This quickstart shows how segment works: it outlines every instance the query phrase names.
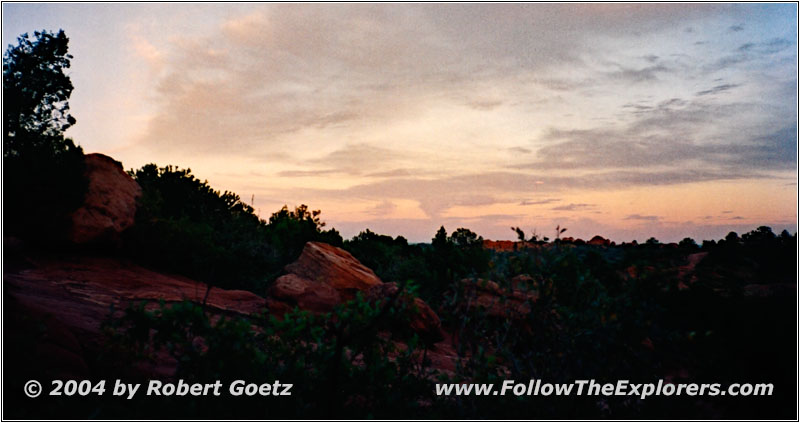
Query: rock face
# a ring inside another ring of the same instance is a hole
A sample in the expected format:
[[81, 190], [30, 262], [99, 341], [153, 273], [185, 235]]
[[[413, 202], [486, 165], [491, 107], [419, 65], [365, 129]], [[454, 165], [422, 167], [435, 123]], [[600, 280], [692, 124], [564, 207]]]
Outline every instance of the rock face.
[[[109, 316], [112, 304], [118, 311], [130, 304], [145, 300], [175, 302], [187, 300], [202, 304], [207, 285], [184, 277], [161, 274], [126, 261], [109, 258], [72, 256], [72, 257], [29, 259], [27, 265], [9, 269], [3, 274], [4, 300], [9, 306], [4, 312], [12, 330], [18, 331], [16, 339], [27, 339], [30, 335], [29, 327], [37, 328], [41, 323], [45, 336], [34, 352], [39, 363], [47, 363], [49, 378], [53, 375], [75, 378], [88, 376], [85, 357], [90, 357], [105, 346], [102, 324]], [[269, 306], [267, 299], [247, 291], [212, 288], [206, 302], [209, 310], [217, 314], [236, 315], [247, 315], [260, 312]], [[174, 363], [163, 362], [145, 371], [160, 375], [170, 375], [174, 368]]]
[[141, 194], [141, 188], [130, 176], [125, 173], [120, 163], [107, 156], [94, 153], [85, 156], [86, 174], [89, 182], [83, 205], [72, 214], [71, 219], [72, 224], [69, 234], [69, 240], [76, 244], [92, 244], [115, 245], [119, 243], [120, 233], [134, 224], [136, 209], [136, 200]]
[[[296, 306], [303, 310], [320, 313], [329, 312], [337, 305], [353, 299], [358, 292], [363, 292], [366, 299], [379, 301], [397, 296], [399, 301], [405, 301], [404, 297], [398, 293], [399, 288], [395, 282], [383, 283], [372, 270], [363, 265], [347, 251], [324, 243], [310, 242], [305, 245], [302, 255], [294, 263], [287, 265], [285, 269], [288, 273], [278, 278], [268, 292], [270, 303], [270, 311], [275, 314], [290, 310]], [[414, 311], [409, 317], [411, 330], [420, 335], [422, 339], [432, 342], [442, 340], [441, 323], [435, 312], [422, 299], [414, 298], [410, 309]]]
[[302, 309], [317, 312], [326, 312], [332, 310], [334, 306], [354, 298], [357, 292], [366, 290], [382, 283], [372, 270], [362, 264], [348, 252], [324, 243], [310, 242], [305, 245], [301, 257], [284, 269], [289, 273], [278, 278], [270, 290], [269, 296], [296, 306]]

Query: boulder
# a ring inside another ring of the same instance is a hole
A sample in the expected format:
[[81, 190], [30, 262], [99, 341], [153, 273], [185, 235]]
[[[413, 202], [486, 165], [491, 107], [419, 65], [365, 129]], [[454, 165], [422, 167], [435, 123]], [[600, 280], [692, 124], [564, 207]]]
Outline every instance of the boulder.
[[287, 273], [277, 279], [268, 292], [269, 297], [288, 304], [290, 308], [296, 306], [301, 309], [316, 312], [327, 312], [332, 310], [336, 305], [355, 298], [356, 292], [365, 291], [374, 286], [382, 284], [382, 282], [372, 270], [362, 264], [347, 251], [324, 243], [310, 242], [305, 245], [299, 259], [285, 267]]
[[88, 186], [83, 205], [71, 214], [71, 226], [68, 237], [70, 241], [76, 244], [89, 244], [118, 245], [120, 241], [120, 233], [134, 224], [136, 209], [136, 200], [141, 194], [141, 188], [123, 169], [120, 163], [107, 156], [97, 153], [85, 155], [86, 175], [88, 182]]
[[269, 293], [269, 296], [279, 301], [295, 305], [301, 309], [316, 312], [327, 312], [333, 309], [334, 306], [343, 302], [342, 297], [337, 290], [330, 285], [325, 283], [316, 282], [299, 276], [295, 274], [287, 274], [278, 278], [273, 285]]
[[353, 299], [357, 291], [364, 291], [373, 286], [383, 283], [373, 271], [361, 263], [347, 251], [324, 243], [316, 242], [309, 242], [305, 246], [301, 255], [295, 262], [286, 266], [285, 270], [289, 273], [312, 282], [326, 284], [338, 291], [343, 300]]
[[[408, 297], [401, 295], [397, 283], [383, 283], [372, 270], [362, 264], [347, 251], [324, 243], [309, 242], [305, 246], [299, 258], [284, 268], [288, 273], [278, 278], [268, 291], [268, 300], [274, 315], [296, 307], [303, 310], [319, 313], [331, 312], [336, 305], [355, 299], [357, 292], [362, 292], [366, 299], [379, 302], [391, 298], [397, 298], [401, 301], [408, 301]], [[428, 342], [436, 342], [442, 339], [440, 320], [434, 311], [421, 299], [413, 297], [413, 304], [410, 304], [409, 326], [412, 331]], [[394, 328], [402, 330], [407, 328]]]

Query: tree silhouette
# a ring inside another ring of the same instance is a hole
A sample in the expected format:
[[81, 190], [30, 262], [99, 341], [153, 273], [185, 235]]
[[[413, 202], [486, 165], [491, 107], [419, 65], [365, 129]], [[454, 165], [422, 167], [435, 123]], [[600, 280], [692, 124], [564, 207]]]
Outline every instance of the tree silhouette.
[[700, 247], [698, 245], [695, 241], [695, 240], [689, 237], [686, 237], [680, 241], [678, 245], [681, 247], [692, 249], [696, 249]]
[[46, 31], [34, 32], [34, 37], [30, 37], [27, 33], [20, 36], [16, 47], [11, 47], [4, 53], [3, 80], [4, 97], [3, 102], [5, 131], [4, 136], [4, 157], [23, 155], [30, 150], [41, 154], [57, 154], [70, 149], [75, 148], [71, 141], [63, 137], [63, 132], [77, 121], [69, 114], [68, 100], [74, 88], [69, 77], [63, 72], [70, 67], [71, 56], [68, 52], [68, 39], [62, 29], [56, 34]]
[[68, 100], [73, 88], [69, 76], [64, 73], [69, 66], [72, 56], [68, 54], [68, 39], [62, 29], [56, 34], [47, 31], [35, 32], [32, 38], [26, 33], [18, 37], [18, 46], [10, 46], [3, 56], [3, 102], [4, 124], [3, 144], [4, 202], [4, 209], [10, 234], [43, 241], [58, 239], [68, 227], [68, 215], [82, 203], [87, 184], [84, 175], [83, 151], [72, 140], [64, 137], [64, 131], [76, 122], [69, 112]]
[[465, 228], [459, 228], [455, 231], [454, 231], [451, 237], [452, 242], [457, 246], [463, 248], [476, 246], [482, 248], [483, 242], [483, 238], [478, 236], [475, 232]]
[[519, 241], [524, 242], [526, 239], [524, 231], [519, 227], [511, 227], [511, 230], [515, 232]]

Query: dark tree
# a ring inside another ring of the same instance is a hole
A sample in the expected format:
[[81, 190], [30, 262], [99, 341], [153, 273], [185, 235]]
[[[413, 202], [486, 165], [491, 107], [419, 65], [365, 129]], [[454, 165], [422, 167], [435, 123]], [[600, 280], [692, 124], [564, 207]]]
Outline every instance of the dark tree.
[[35, 32], [32, 38], [27, 33], [20, 36], [16, 47], [10, 46], [4, 55], [4, 97], [3, 102], [5, 131], [4, 136], [4, 157], [12, 157], [26, 154], [31, 151], [41, 154], [58, 154], [74, 147], [71, 141], [63, 137], [63, 132], [76, 122], [69, 112], [68, 100], [74, 87], [65, 72], [70, 66], [71, 55], [67, 53], [68, 49], [68, 39], [62, 29], [56, 34], [47, 31]]
[[459, 247], [470, 247], [477, 246], [482, 248], [483, 242], [483, 238], [478, 236], [475, 232], [465, 228], [459, 228], [452, 233], [451, 239], [454, 244]]
[[448, 248], [449, 244], [446, 230], [442, 225], [437, 232], [432, 240], [432, 247], [436, 250], [443, 250]]
[[84, 175], [83, 151], [62, 133], [76, 121], [70, 114], [68, 100], [73, 88], [69, 76], [65, 74], [72, 56], [68, 54], [68, 39], [62, 30], [55, 34], [47, 31], [35, 32], [32, 38], [27, 33], [19, 37], [17, 46], [9, 46], [3, 57], [4, 164], [4, 211], [10, 234], [47, 242], [59, 238], [68, 227], [68, 215], [82, 203], [87, 184]]
[[680, 241], [678, 245], [685, 248], [691, 249], [695, 249], [699, 248], [699, 247], [695, 240], [689, 237], [686, 237]]

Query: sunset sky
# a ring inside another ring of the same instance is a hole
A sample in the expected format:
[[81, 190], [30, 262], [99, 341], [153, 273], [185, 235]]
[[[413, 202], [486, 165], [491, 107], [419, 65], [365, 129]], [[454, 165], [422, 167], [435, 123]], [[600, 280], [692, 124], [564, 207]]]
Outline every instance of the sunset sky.
[[441, 224], [450, 231], [464, 226], [489, 239], [513, 239], [512, 225], [553, 238], [556, 225], [569, 228], [565, 236], [589, 238], [597, 233], [619, 242], [655, 237], [662, 241], [721, 238], [730, 231], [745, 232], [762, 225], [797, 231], [797, 5], [791, 4], [294, 4], [7, 4], [3, 4], [2, 44], [9, 46], [21, 32], [65, 29], [74, 58], [70, 73], [75, 88], [69, 105], [78, 123], [67, 132], [85, 151], [109, 154], [129, 169], [152, 163], [185, 166], [217, 189], [237, 192], [265, 218], [285, 204], [322, 209], [322, 218], [348, 238], [364, 229], [428, 242]]

